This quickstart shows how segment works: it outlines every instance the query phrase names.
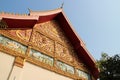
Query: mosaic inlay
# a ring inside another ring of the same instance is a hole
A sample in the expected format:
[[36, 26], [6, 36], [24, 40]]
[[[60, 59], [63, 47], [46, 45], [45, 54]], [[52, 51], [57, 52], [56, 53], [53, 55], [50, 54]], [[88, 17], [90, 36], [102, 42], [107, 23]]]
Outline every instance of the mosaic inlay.
[[18, 42], [15, 41], [2, 35], [0, 35], [0, 44], [2, 44], [4, 46], [16, 51], [17, 52], [24, 54], [25, 54], [25, 53], [27, 49], [27, 47]]
[[60, 61], [57, 61], [56, 65], [58, 69], [60, 69], [69, 73], [74, 74], [74, 68], [71, 66], [67, 64]]
[[87, 73], [81, 70], [77, 69], [76, 71], [78, 76], [81, 77], [85, 78], [87, 80], [91, 80], [90, 77], [91, 76]]
[[30, 56], [40, 61], [41, 62], [45, 63], [51, 66], [53, 66], [53, 61], [54, 63], [53, 58], [43, 54], [42, 53], [32, 49], [31, 51], [30, 49]]

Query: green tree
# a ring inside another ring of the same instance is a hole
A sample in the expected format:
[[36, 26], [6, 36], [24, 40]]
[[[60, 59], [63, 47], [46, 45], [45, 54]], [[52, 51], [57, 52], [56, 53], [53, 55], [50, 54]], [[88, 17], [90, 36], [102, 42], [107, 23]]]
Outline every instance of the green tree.
[[102, 53], [100, 60], [97, 61], [97, 64], [100, 70], [100, 77], [99, 75], [100, 79], [101, 80], [120, 80], [120, 55], [118, 55], [118, 54], [111, 57], [106, 54], [107, 53]]

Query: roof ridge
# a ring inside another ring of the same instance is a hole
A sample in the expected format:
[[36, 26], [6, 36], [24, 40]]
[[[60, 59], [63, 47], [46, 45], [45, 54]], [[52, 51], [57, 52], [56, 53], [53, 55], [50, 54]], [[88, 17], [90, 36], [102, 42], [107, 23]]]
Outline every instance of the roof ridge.
[[29, 8], [28, 7], [29, 12], [45, 12], [58, 10], [62, 10], [62, 8], [59, 8], [47, 10], [33, 10]]
[[24, 16], [29, 16], [29, 15], [25, 13], [26, 14], [14, 13], [8, 12], [0, 11], [0, 14], [7, 15], [11, 15]]
[[31, 15], [38, 16], [42, 16], [55, 14], [62, 12], [64, 10], [61, 8], [54, 9], [48, 10], [43, 10], [39, 11], [35, 10], [32, 10], [28, 8], [30, 16]]

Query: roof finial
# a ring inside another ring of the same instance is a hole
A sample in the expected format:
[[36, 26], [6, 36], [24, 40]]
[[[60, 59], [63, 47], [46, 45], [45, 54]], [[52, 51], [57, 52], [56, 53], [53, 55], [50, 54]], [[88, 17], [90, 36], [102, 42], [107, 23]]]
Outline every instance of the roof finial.
[[60, 8], [63, 8], [64, 4], [64, 2], [63, 2]]
[[29, 12], [31, 12], [31, 10], [32, 9], [28, 8]]
[[27, 15], [30, 15], [31, 11], [30, 7], [29, 9], [28, 7], [29, 14]]

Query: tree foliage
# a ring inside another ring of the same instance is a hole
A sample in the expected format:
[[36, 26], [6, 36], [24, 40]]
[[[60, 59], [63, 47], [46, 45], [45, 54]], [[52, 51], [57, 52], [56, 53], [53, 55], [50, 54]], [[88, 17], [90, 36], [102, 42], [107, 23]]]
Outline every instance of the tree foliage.
[[107, 53], [103, 53], [102, 52], [101, 59], [97, 61], [97, 64], [100, 70], [100, 77], [99, 75], [100, 79], [101, 80], [120, 80], [120, 55], [118, 55], [118, 54], [111, 57], [106, 54]]

